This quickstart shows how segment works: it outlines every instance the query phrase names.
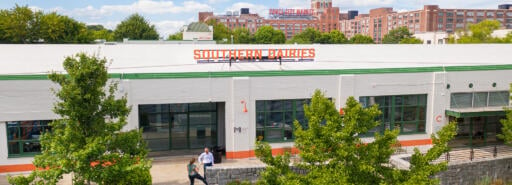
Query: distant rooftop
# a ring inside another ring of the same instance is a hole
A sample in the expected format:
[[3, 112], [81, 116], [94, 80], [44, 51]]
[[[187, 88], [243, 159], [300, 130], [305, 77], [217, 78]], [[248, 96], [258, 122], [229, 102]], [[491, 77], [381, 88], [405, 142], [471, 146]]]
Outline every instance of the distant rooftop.
[[187, 27], [187, 30], [185, 31], [190, 32], [210, 32], [209, 26], [207, 24], [199, 22], [192, 22], [194, 23], [190, 23]]

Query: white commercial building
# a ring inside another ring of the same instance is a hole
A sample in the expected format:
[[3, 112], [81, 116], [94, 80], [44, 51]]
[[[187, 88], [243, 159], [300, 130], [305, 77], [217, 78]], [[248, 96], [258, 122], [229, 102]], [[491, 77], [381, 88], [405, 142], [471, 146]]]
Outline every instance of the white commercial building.
[[254, 156], [254, 144], [257, 137], [269, 142], [277, 152], [293, 146], [293, 132], [292, 121], [297, 120], [302, 124], [307, 124], [302, 107], [308, 101], [315, 89], [320, 89], [335, 101], [337, 108], [342, 107], [348, 97], [353, 96], [365, 105], [379, 104], [383, 113], [381, 117], [382, 126], [373, 130], [377, 132], [386, 129], [401, 129], [400, 139], [402, 146], [427, 146], [431, 144], [430, 135], [438, 130], [450, 120], [459, 120], [458, 134], [452, 145], [457, 146], [467, 146], [482, 145], [501, 142], [495, 135], [500, 132], [499, 120], [504, 116], [503, 107], [509, 106], [509, 88], [512, 81], [512, 62], [509, 57], [510, 45], [440, 45], [436, 46], [416, 45], [173, 45], [151, 44], [119, 44], [115, 45], [0, 45], [0, 167], [7, 169], [11, 165], [29, 164], [40, 148], [38, 138], [50, 120], [59, 119], [52, 111], [53, 104], [56, 100], [49, 88], [57, 86], [47, 79], [47, 74], [51, 71], [63, 72], [62, 63], [65, 57], [84, 52], [107, 58], [112, 79], [120, 82], [119, 93], [126, 93], [132, 110], [125, 130], [142, 128], [150, 149], [156, 151], [192, 149], [218, 145], [225, 146], [227, 159], [244, 158]]
[[434, 45], [441, 44], [446, 44], [449, 38], [449, 34], [445, 32], [425, 32], [421, 33], [415, 33], [413, 36], [423, 41], [423, 44], [436, 44]]

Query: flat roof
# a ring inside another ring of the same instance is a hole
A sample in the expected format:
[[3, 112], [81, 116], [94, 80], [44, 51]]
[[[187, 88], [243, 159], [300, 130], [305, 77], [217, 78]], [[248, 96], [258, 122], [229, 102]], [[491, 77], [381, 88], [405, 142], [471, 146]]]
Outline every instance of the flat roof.
[[[512, 62], [510, 53], [512, 45], [508, 44], [451, 45], [294, 45], [179, 45], [157, 44], [76, 45], [58, 44], [0, 44], [0, 76], [6, 79], [18, 76], [45, 75], [52, 71], [63, 72], [62, 63], [65, 57], [81, 52], [106, 58], [109, 62], [109, 73], [139, 76], [145, 74], [159, 74], [161, 78], [170, 78], [179, 74], [194, 74], [226, 76], [244, 76], [243, 72], [248, 76], [273, 76], [270, 74], [297, 75], [296, 71], [310, 71], [305, 75], [340, 74], [421, 72], [451, 70], [489, 70], [512, 69]], [[226, 63], [218, 63], [198, 64], [194, 57], [194, 49], [307, 49], [314, 48], [316, 55], [314, 62], [283, 62], [281, 66], [276, 62], [265, 62], [233, 63], [231, 67]]]

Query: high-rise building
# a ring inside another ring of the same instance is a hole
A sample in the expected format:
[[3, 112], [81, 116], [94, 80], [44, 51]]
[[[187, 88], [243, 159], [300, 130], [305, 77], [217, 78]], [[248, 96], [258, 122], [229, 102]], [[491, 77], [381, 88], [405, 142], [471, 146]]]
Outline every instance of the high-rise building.
[[486, 19], [497, 20], [501, 23], [502, 28], [507, 29], [512, 29], [512, 9], [504, 5], [500, 5], [500, 9], [442, 9], [437, 5], [425, 5], [424, 9], [404, 12], [397, 12], [390, 8], [379, 8], [370, 10], [369, 14], [360, 14], [353, 19], [345, 20], [340, 20], [340, 29], [347, 37], [351, 37], [357, 34], [371, 36], [377, 43], [381, 42], [383, 37], [391, 30], [401, 27], [407, 27], [412, 33], [435, 32], [442, 32], [453, 33], [456, 31], [465, 29], [468, 25], [478, 23]]
[[323, 32], [329, 32], [333, 30], [339, 30], [340, 10], [338, 7], [332, 7], [332, 0], [311, 0], [311, 9], [269, 9], [269, 15], [268, 19], [257, 14], [251, 14], [247, 8], [243, 8], [240, 15], [235, 15], [231, 13], [227, 13], [224, 15], [214, 15], [213, 12], [199, 12], [199, 22], [206, 22], [210, 20], [215, 20], [220, 23], [231, 29], [241, 28], [245, 28], [254, 33], [259, 27], [267, 25], [284, 32], [287, 38], [290, 38], [306, 29], [306, 28], [311, 27]]

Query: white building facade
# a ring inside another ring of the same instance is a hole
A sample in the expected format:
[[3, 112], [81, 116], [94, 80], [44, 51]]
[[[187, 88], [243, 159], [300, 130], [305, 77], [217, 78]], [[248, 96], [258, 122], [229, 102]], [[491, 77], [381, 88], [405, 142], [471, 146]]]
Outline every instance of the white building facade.
[[[151, 151], [186, 150], [220, 145], [226, 147], [226, 159], [254, 157], [254, 142], [259, 138], [269, 142], [276, 152], [293, 146], [293, 120], [298, 120], [302, 124], [308, 124], [301, 106], [307, 104], [315, 89], [320, 89], [341, 108], [348, 97], [353, 96], [365, 105], [379, 104], [383, 113], [382, 126], [371, 131], [377, 132], [386, 129], [401, 129], [400, 139], [402, 146], [431, 146], [430, 134], [434, 133], [451, 120], [459, 121], [459, 132], [453, 146], [468, 146], [498, 143], [499, 121], [504, 116], [503, 107], [509, 106], [509, 88], [512, 81], [512, 62], [507, 58], [510, 45], [446, 45], [433, 47], [421, 45], [384, 45], [380, 46], [362, 45], [177, 45], [140, 44], [121, 44], [117, 45], [0, 45], [2, 53], [0, 67], [0, 167], [30, 164], [39, 148], [38, 139], [48, 122], [59, 118], [51, 110], [56, 99], [49, 89], [57, 86], [46, 78], [48, 71], [63, 71], [61, 64], [65, 57], [81, 52], [98, 55], [110, 61], [109, 72], [114, 80], [120, 82], [119, 94], [127, 94], [129, 104], [132, 108], [125, 130], [144, 128], [144, 136]], [[280, 49], [294, 50], [302, 53], [282, 57], [281, 62], [277, 59], [255, 60], [247, 50], [262, 50], [264, 56]], [[204, 50], [214, 53], [236, 51], [246, 52], [227, 62], [222, 62], [213, 54], [208, 61], [200, 61]], [[245, 59], [237, 58], [245, 55]]]

